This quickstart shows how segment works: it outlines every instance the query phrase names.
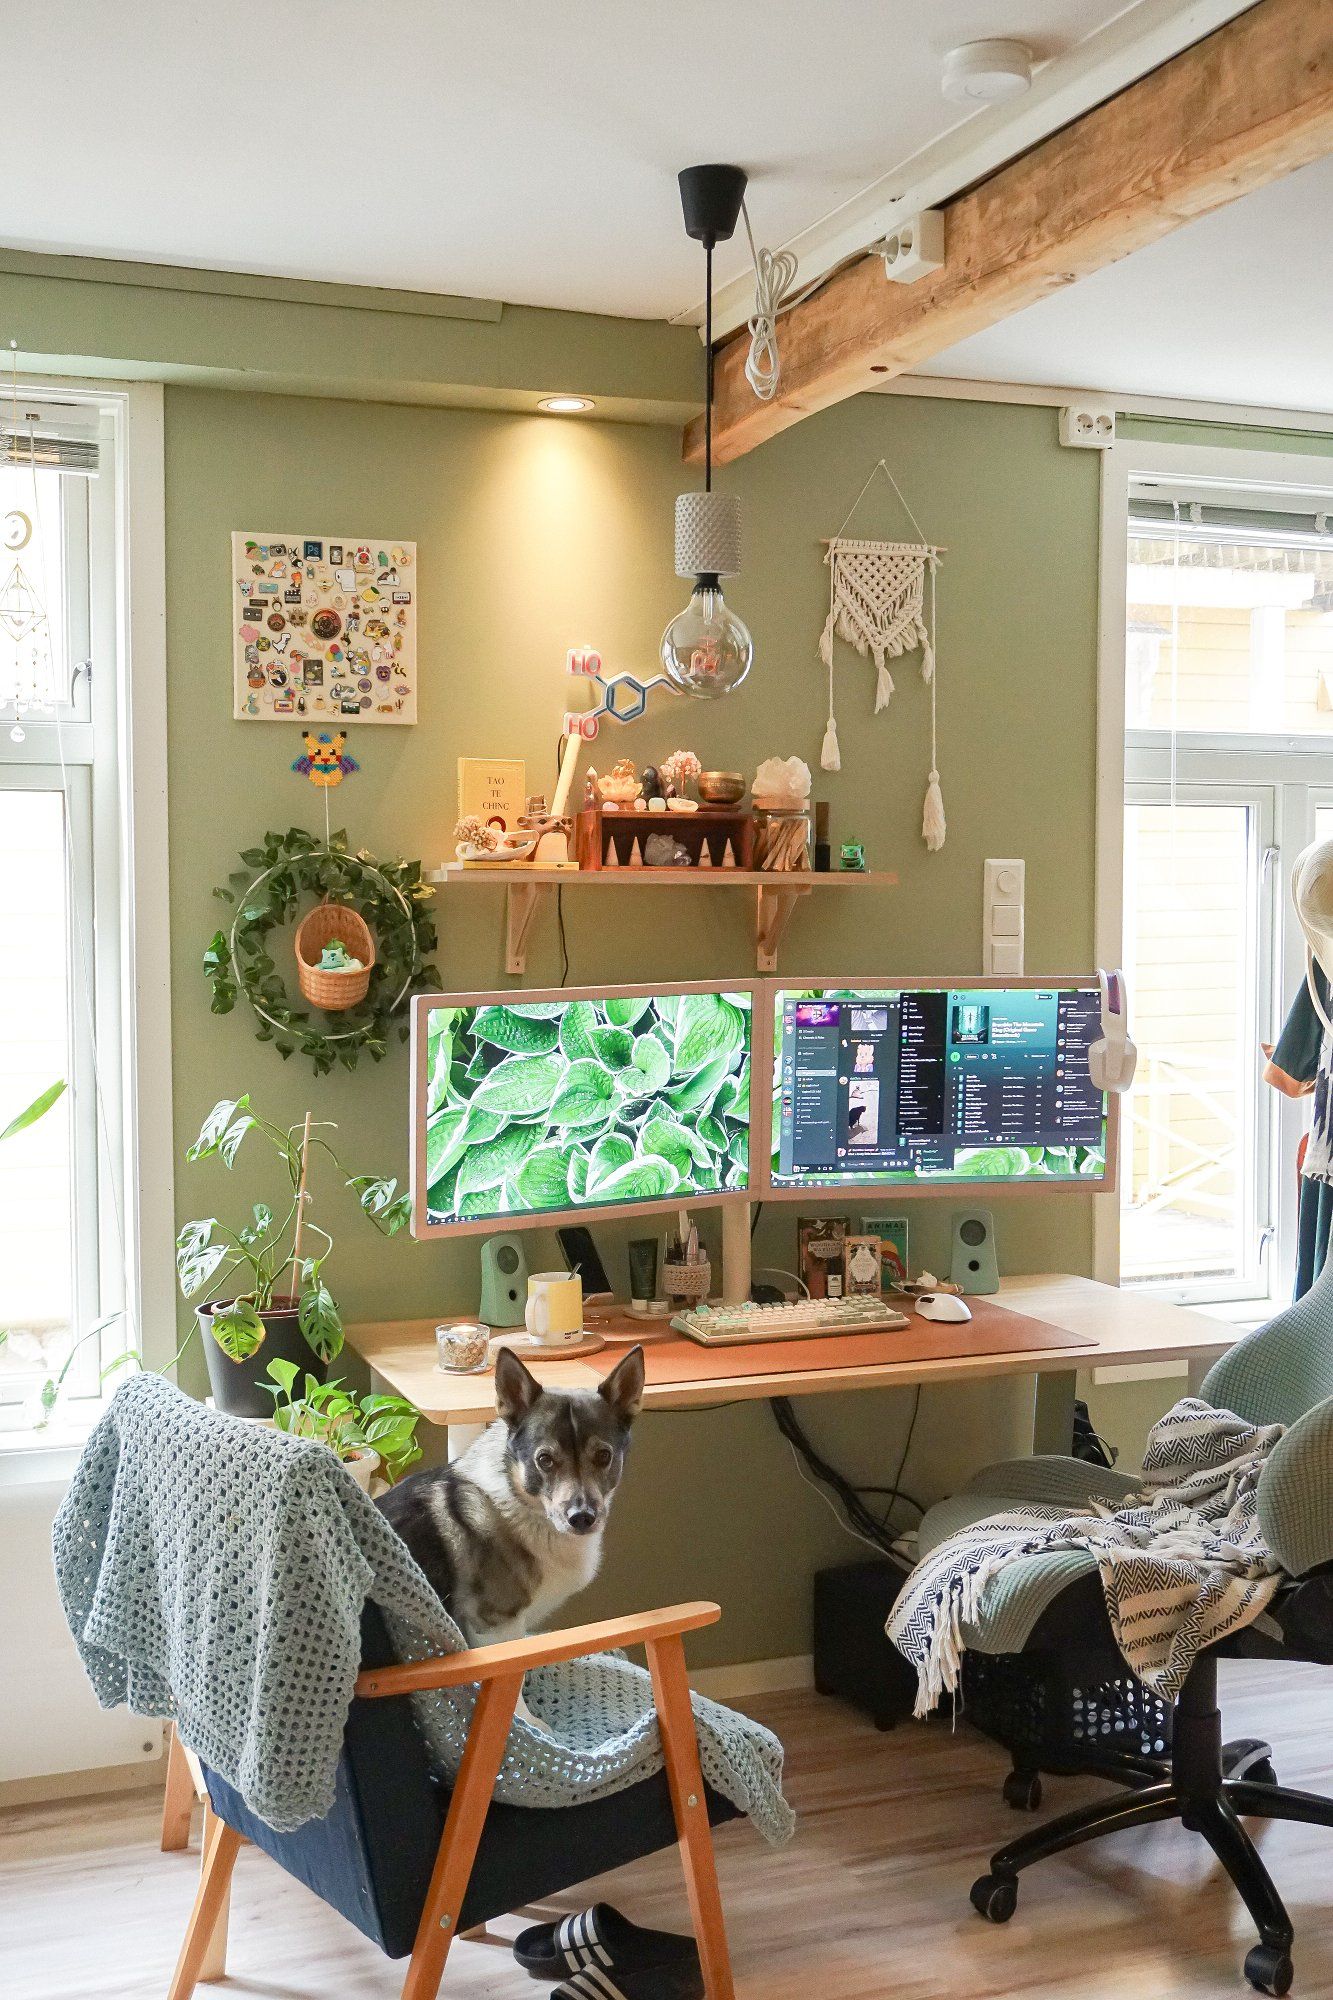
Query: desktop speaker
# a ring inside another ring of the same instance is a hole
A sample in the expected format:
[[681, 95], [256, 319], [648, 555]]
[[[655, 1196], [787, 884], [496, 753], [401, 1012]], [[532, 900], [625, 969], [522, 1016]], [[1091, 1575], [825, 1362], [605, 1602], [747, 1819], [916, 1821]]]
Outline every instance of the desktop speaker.
[[996, 1256], [993, 1217], [987, 1209], [956, 1210], [952, 1219], [952, 1245], [951, 1278], [965, 1294], [978, 1295], [991, 1294], [998, 1290], [999, 1277]]
[[524, 1324], [527, 1295], [528, 1268], [523, 1243], [517, 1235], [503, 1234], [485, 1239], [481, 1253], [482, 1276], [479, 1315], [484, 1323], [493, 1327], [515, 1327]]

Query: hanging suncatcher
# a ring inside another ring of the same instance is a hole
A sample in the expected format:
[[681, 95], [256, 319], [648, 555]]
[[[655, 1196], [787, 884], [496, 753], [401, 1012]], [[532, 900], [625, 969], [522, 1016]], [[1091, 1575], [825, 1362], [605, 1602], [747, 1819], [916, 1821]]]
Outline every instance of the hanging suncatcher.
[[[921, 539], [914, 543], [845, 538], [841, 531], [826, 543], [826, 561], [830, 574], [829, 610], [819, 644], [819, 656], [828, 673], [829, 707], [820, 763], [825, 770], [841, 769], [834, 701], [834, 637], [850, 643], [862, 657], [872, 659], [876, 670], [875, 713], [886, 708], [895, 686], [886, 661], [920, 648], [923, 679], [930, 685], [931, 750], [922, 832], [927, 846], [935, 852], [944, 844], [946, 828], [937, 766], [935, 655], [935, 575], [943, 550]], [[845, 530], [877, 472], [883, 470], [918, 536], [922, 533], [883, 458], [876, 463], [842, 525]]]

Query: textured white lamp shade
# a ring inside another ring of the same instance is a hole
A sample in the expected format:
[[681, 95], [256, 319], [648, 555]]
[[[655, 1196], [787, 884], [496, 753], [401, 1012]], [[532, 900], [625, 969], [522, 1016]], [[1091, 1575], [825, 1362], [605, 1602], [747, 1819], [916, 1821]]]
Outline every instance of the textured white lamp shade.
[[737, 574], [741, 567], [741, 511], [739, 497], [731, 493], [689, 492], [677, 497], [675, 515], [675, 569], [680, 577], [728, 576]]

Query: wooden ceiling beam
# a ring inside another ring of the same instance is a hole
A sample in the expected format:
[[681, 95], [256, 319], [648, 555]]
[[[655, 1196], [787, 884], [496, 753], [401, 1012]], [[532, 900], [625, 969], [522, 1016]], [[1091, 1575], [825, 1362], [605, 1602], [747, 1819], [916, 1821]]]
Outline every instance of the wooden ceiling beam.
[[[878, 256], [861, 257], [780, 318], [781, 380], [776, 398], [761, 403], [744, 380], [748, 335], [743, 329], [718, 349], [715, 365], [714, 461], [731, 462], [810, 414], [867, 390], [1173, 231], [1333, 151], [1333, 0], [1258, 0], [1258, 4], [946, 206], [944, 268], [908, 286], [887, 281]], [[685, 428], [684, 458], [703, 460], [701, 417]], [[1252, 282], [1251, 273], [1236, 272], [1238, 288]], [[1318, 247], [1310, 281], [1320, 283]]]

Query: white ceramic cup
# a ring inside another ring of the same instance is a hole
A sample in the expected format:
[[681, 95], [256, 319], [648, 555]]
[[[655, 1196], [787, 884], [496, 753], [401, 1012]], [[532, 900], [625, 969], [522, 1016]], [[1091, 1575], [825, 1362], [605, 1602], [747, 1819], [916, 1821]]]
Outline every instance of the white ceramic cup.
[[562, 1271], [529, 1274], [525, 1321], [528, 1333], [538, 1344], [554, 1348], [577, 1342], [583, 1335], [583, 1299], [581, 1281], [577, 1274]]

